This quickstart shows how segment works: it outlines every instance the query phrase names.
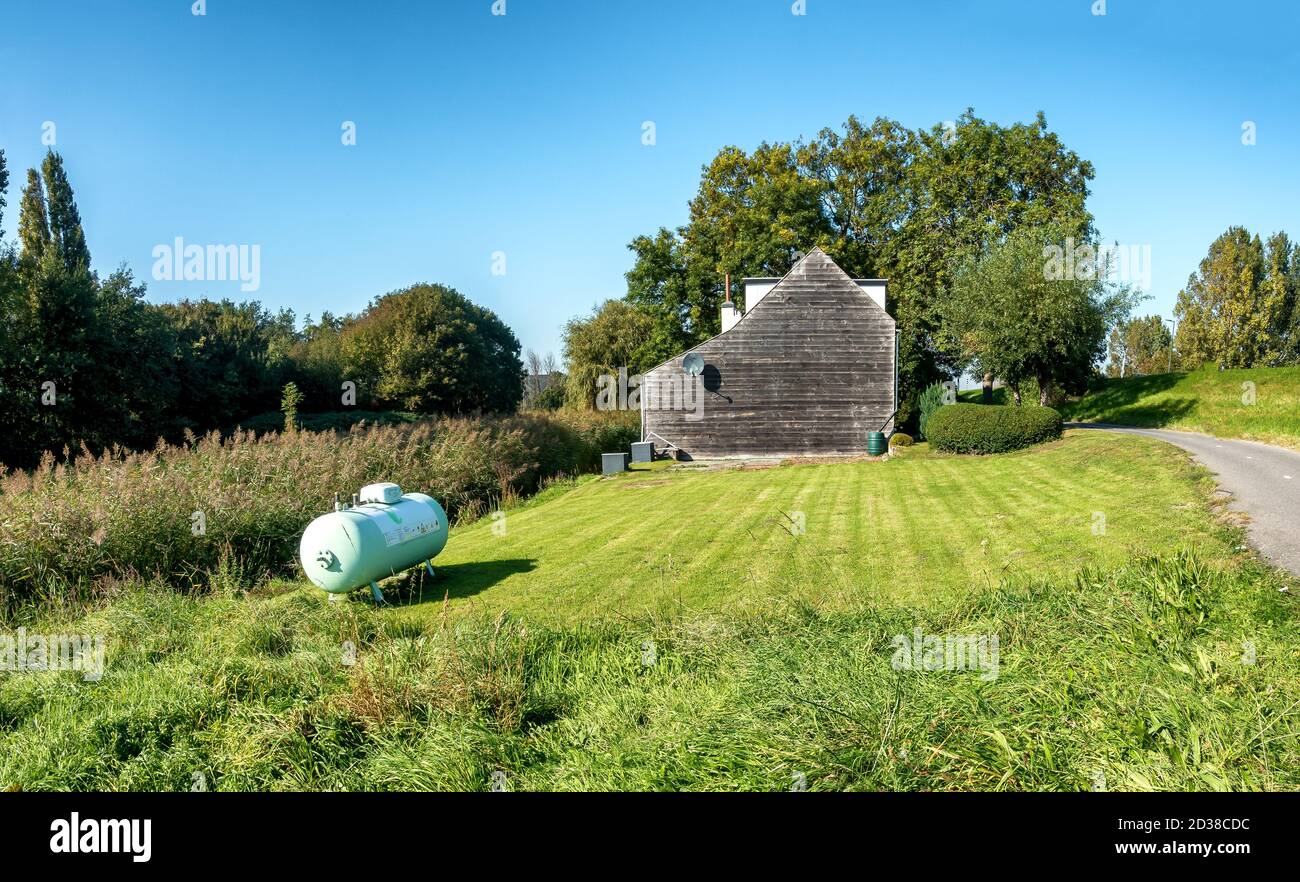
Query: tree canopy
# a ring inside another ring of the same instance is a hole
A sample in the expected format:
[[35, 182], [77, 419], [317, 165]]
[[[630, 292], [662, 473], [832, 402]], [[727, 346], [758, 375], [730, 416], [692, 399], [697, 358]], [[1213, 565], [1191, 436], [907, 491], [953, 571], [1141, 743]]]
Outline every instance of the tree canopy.
[[285, 384], [296, 383], [305, 409], [343, 409], [341, 383], [354, 381], [357, 405], [431, 412], [510, 411], [518, 404], [523, 379], [517, 338], [495, 315], [441, 285], [419, 285], [378, 298], [362, 315], [339, 318], [326, 314], [299, 330], [292, 310], [271, 311], [254, 301], [240, 303], [203, 298], [156, 306], [145, 301], [145, 286], [123, 267], [103, 278], [93, 271], [73, 189], [60, 154], [48, 152], [39, 170], [29, 169], [19, 206], [18, 249], [3, 240], [4, 190], [10, 172], [0, 151], [0, 425], [0, 464], [11, 467], [32, 466], [45, 451], [59, 455], [84, 445], [96, 452], [115, 445], [137, 448], [152, 446], [159, 437], [179, 441], [185, 432], [232, 428], [243, 419], [280, 408]]
[[839, 131], [824, 129], [810, 142], [762, 144], [750, 153], [733, 146], [722, 149], [705, 168], [685, 226], [635, 238], [629, 246], [636, 258], [627, 276], [627, 299], [652, 319], [645, 354], [657, 362], [718, 333], [724, 274], [731, 274], [734, 299], [739, 299], [742, 276], [783, 276], [803, 252], [818, 244], [852, 276], [889, 278], [889, 309], [901, 328], [900, 372], [906, 420], [916, 394], [934, 380], [956, 370], [958, 347], [939, 322], [939, 307], [956, 265], [1022, 227], [1052, 225], [1081, 240], [1093, 236], [1093, 222], [1085, 204], [1094, 167], [1061, 143], [1041, 113], [1033, 122], [1003, 126], [978, 118], [969, 110], [953, 123], [915, 131], [882, 117], [868, 125], [851, 116]]
[[566, 404], [577, 409], [594, 409], [599, 376], [619, 376], [620, 369], [625, 368], [629, 376], [643, 372], [656, 364], [648, 339], [654, 324], [651, 318], [635, 305], [622, 300], [610, 299], [596, 307], [589, 316], [571, 319], [563, 330], [563, 355], [568, 369], [565, 392]]
[[338, 337], [342, 379], [357, 382], [359, 400], [368, 406], [419, 412], [460, 413], [472, 411], [514, 411], [522, 398], [524, 373], [517, 336], [491, 311], [476, 305], [452, 288], [436, 284], [419, 284], [378, 297], [362, 315], [343, 324]]
[[1178, 323], [1175, 347], [1184, 366], [1194, 367], [1211, 362], [1227, 369], [1294, 363], [1300, 360], [1300, 250], [1283, 232], [1276, 233], [1265, 242], [1242, 227], [1232, 226], [1216, 239], [1178, 297], [1175, 313]]
[[1149, 375], [1167, 371], [1172, 361], [1171, 347], [1172, 335], [1169, 326], [1160, 316], [1153, 315], [1119, 322], [1112, 328], [1107, 343], [1109, 353], [1106, 370], [1108, 376], [1118, 378], [1136, 375]]
[[1067, 239], [1060, 226], [1022, 227], [957, 266], [950, 293], [940, 310], [946, 333], [957, 343], [959, 357], [977, 373], [990, 373], [1005, 380], [1019, 401], [1019, 385], [1026, 380], [1036, 380], [1042, 405], [1051, 405], [1057, 392], [1082, 393], [1104, 348], [1108, 329], [1125, 318], [1132, 307], [1133, 295], [1127, 288], [1109, 285], [1103, 272], [1093, 266], [1082, 272], [1064, 274], [1052, 271], [1049, 255]]

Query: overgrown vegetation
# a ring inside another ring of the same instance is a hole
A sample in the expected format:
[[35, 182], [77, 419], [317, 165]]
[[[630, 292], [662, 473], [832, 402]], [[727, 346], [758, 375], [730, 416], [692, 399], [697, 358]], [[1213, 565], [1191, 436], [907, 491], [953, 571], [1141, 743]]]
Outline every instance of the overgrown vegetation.
[[1058, 438], [1062, 435], [1062, 418], [1059, 412], [1049, 407], [990, 405], [958, 403], [941, 408], [928, 422], [928, 439], [934, 448], [952, 453], [981, 454], [1006, 453]]
[[174, 588], [193, 590], [215, 583], [251, 586], [268, 576], [295, 573], [297, 541], [308, 521], [330, 508], [336, 492], [346, 497], [368, 482], [387, 480], [435, 495], [452, 518], [473, 519], [556, 478], [594, 470], [602, 451], [624, 448], [639, 435], [636, 421], [625, 414], [528, 416], [443, 420], [335, 432], [242, 433], [223, 440], [217, 432], [179, 446], [161, 446], [144, 454], [113, 450], [96, 457], [85, 453], [61, 465], [48, 455], [34, 472], [7, 474], [0, 483], [0, 604], [9, 607], [25, 601], [75, 599], [124, 581], [151, 577]]
[[[89, 683], [73, 673], [0, 674], [0, 784], [10, 789], [145, 790], [333, 790], [619, 790], [787, 790], [802, 780], [812, 790], [1288, 790], [1300, 789], [1300, 648], [1295, 596], [1253, 563], [1224, 568], [1188, 551], [1068, 577], [1008, 578], [955, 602], [921, 608], [865, 599], [848, 611], [788, 600], [758, 615], [682, 611], [609, 618], [559, 628], [509, 616], [412, 622], [362, 603], [330, 605], [306, 588], [195, 598], [140, 586], [84, 620], [42, 622], [44, 632], [103, 633], [110, 647], [102, 679]], [[894, 665], [896, 640], [916, 634], [997, 636], [997, 671], [900, 670]]]

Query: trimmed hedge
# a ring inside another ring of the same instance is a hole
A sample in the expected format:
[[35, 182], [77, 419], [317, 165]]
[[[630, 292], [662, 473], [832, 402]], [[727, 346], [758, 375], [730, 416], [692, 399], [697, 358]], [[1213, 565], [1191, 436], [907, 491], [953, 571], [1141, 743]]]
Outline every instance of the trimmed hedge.
[[889, 448], [910, 446], [915, 442], [912, 436], [902, 432], [895, 432], [890, 436], [888, 444]]
[[1012, 451], [1058, 438], [1062, 435], [1062, 416], [1055, 410], [1049, 407], [988, 405], [958, 403], [942, 407], [935, 411], [927, 425], [927, 437], [933, 448], [955, 453], [992, 454]]

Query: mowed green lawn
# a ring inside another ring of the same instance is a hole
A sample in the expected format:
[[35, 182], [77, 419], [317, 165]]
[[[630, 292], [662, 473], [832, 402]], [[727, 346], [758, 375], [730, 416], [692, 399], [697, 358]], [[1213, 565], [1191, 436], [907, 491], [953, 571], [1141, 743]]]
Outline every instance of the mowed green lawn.
[[1243, 438], [1300, 449], [1300, 367], [1218, 370], [1212, 369], [1109, 380], [1099, 389], [1059, 408], [1067, 420], [1100, 422], [1195, 431], [1227, 438]]
[[1070, 433], [1060, 442], [1012, 455], [985, 458], [943, 456], [919, 446], [888, 462], [859, 462], [708, 471], [679, 469], [633, 472], [615, 478], [590, 480], [571, 490], [453, 531], [448, 546], [436, 560], [437, 581], [414, 580], [400, 615], [421, 618], [442, 615], [444, 595], [452, 610], [506, 611], [549, 623], [569, 623], [602, 616], [681, 611], [741, 612], [769, 607], [775, 599], [800, 599], [844, 609], [881, 602], [927, 605], [998, 584], [1005, 578], [1069, 575], [1088, 565], [1111, 566], [1141, 555], [1191, 545], [1217, 553], [1225, 550], [1207, 503], [1212, 486], [1179, 450], [1149, 439], [1097, 433]]

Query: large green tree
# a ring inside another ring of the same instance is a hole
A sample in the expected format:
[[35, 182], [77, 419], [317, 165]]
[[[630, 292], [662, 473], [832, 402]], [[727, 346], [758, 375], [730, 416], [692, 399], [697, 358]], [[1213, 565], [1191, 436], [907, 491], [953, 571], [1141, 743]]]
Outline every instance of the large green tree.
[[256, 301], [237, 302], [201, 299], [162, 305], [171, 334], [172, 357], [181, 396], [170, 409], [175, 426], [200, 432], [214, 428], [231, 426], [244, 417], [278, 409], [284, 383], [292, 377], [289, 354], [295, 339], [295, 319], [292, 311], [271, 312]]
[[563, 355], [567, 371], [565, 401], [571, 408], [595, 409], [600, 376], [618, 377], [622, 368], [630, 378], [654, 366], [660, 359], [647, 342], [654, 323], [652, 317], [636, 304], [610, 298], [595, 308], [590, 315], [569, 320], [563, 331]]
[[50, 242], [50, 234], [44, 189], [40, 176], [36, 169], [28, 169], [27, 182], [21, 195], [18, 232], [24, 265], [30, 268], [39, 262]]
[[42, 169], [48, 211], [49, 241], [67, 267], [72, 270], [79, 266], [90, 267], [90, 257], [73, 191], [66, 174], [61, 155], [53, 151], [48, 151], [44, 159]]
[[1268, 264], [1263, 243], [1243, 227], [1233, 226], [1211, 243], [1209, 252], [1178, 296], [1175, 314], [1178, 320], [1176, 347], [1182, 360], [1189, 365], [1213, 363], [1225, 368], [1245, 368], [1267, 363], [1277, 346], [1270, 333], [1278, 324], [1285, 305], [1285, 285], [1268, 285]]
[[[9, 174], [4, 150], [0, 150], [0, 424], [9, 427], [0, 439], [15, 432], [25, 414], [19, 390], [13, 385], [25, 354], [25, 344], [15, 332], [18, 319], [23, 310], [23, 298], [15, 250], [5, 239], [3, 225]], [[6, 461], [5, 457], [13, 447], [12, 437], [8, 440], [0, 440], [0, 467]]]
[[1265, 267], [1263, 300], [1269, 316], [1267, 363], [1273, 365], [1300, 363], [1300, 245], [1293, 243], [1285, 232], [1276, 232], [1266, 241], [1264, 257]]
[[4, 242], [5, 238], [3, 224], [4, 213], [7, 206], [7, 191], [9, 183], [9, 174], [6, 157], [3, 149], [0, 149], [0, 242]]
[[90, 396], [100, 366], [90, 342], [96, 323], [97, 280], [91, 271], [73, 192], [57, 154], [46, 155], [44, 178], [31, 168], [20, 204], [19, 237], [22, 250], [19, 261], [17, 285], [22, 291], [10, 309], [10, 345], [17, 350], [6, 366], [5, 387], [15, 397], [11, 405], [19, 420], [6, 444], [6, 463], [29, 462], [40, 450], [57, 450], [91, 441], [91, 414], [96, 411]]
[[1135, 375], [1148, 375], [1167, 371], [1172, 361], [1170, 350], [1172, 335], [1166, 322], [1159, 316], [1147, 316], [1119, 322], [1112, 328], [1108, 340], [1107, 376], [1119, 378]]
[[357, 383], [358, 402], [372, 406], [433, 413], [508, 412], [516, 409], [522, 396], [523, 368], [520, 343], [512, 331], [491, 311], [477, 305], [452, 288], [437, 284], [419, 284], [377, 298], [363, 314], [341, 330], [342, 379]]
[[940, 312], [947, 333], [957, 343], [961, 362], [978, 374], [990, 373], [1005, 380], [1020, 404], [1019, 384], [1033, 379], [1039, 390], [1039, 404], [1051, 405], [1060, 391], [1082, 393], [1104, 349], [1108, 329], [1126, 318], [1135, 300], [1128, 288], [1110, 285], [1100, 271], [1060, 274], [1051, 264], [1052, 249], [1063, 247], [1068, 237], [1060, 226], [1021, 227], [958, 266]]

